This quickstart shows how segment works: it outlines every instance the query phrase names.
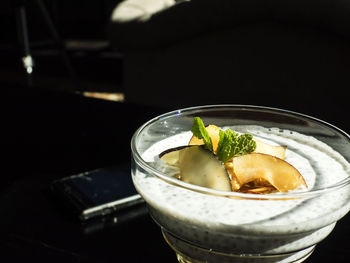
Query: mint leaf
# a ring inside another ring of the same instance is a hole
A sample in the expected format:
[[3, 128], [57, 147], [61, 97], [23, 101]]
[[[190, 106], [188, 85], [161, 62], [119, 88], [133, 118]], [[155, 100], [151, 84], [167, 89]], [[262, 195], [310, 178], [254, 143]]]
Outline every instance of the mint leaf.
[[200, 139], [203, 139], [206, 150], [207, 149], [211, 151], [213, 151], [213, 147], [211, 139], [209, 135], [209, 134], [205, 128], [203, 121], [198, 117], [194, 117], [193, 120], [193, 124], [191, 130], [194, 136], [195, 136]]
[[[218, 146], [216, 152], [217, 157], [224, 163], [233, 157], [253, 152], [256, 148], [256, 143], [253, 139], [253, 136], [249, 134], [244, 134], [240, 135], [232, 130], [228, 129], [224, 131], [220, 130], [219, 133], [219, 141]], [[213, 147], [211, 139], [208, 132], [205, 127], [203, 121], [198, 117], [193, 117], [193, 124], [191, 130], [194, 136], [198, 138], [203, 140], [205, 148], [213, 152]]]
[[256, 143], [253, 139], [253, 136], [250, 134], [241, 134], [237, 139], [237, 144], [233, 156], [237, 156], [250, 153], [254, 151], [256, 148]]
[[220, 137], [216, 154], [222, 162], [226, 162], [233, 157], [253, 152], [256, 147], [256, 143], [253, 139], [253, 136], [249, 134], [243, 134], [241, 135], [229, 129], [225, 131], [220, 131], [219, 135]]
[[225, 132], [221, 130], [220, 129], [219, 136], [219, 141], [217, 150], [216, 154], [221, 161], [224, 162], [229, 159], [233, 150], [232, 148], [234, 140], [235, 135], [230, 132], [228, 130]]

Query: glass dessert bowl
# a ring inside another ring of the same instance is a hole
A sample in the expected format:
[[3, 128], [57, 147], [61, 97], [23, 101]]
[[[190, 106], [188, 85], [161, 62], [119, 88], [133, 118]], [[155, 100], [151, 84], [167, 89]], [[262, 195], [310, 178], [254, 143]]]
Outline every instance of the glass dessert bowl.
[[[283, 110], [265, 107], [234, 105], [214, 105], [189, 108], [168, 113], [155, 118], [147, 122], [136, 131], [131, 141], [132, 153], [132, 176], [135, 187], [148, 204], [150, 215], [161, 228], [164, 238], [176, 253], [180, 262], [302, 262], [311, 254], [317, 244], [331, 232], [337, 221], [347, 214], [350, 208], [350, 136], [328, 123], [305, 115]], [[275, 146], [286, 147], [285, 160], [299, 171], [305, 181], [304, 185], [289, 191], [256, 194], [251, 192], [223, 191], [189, 183], [179, 179], [171, 173], [169, 167], [161, 162], [161, 153], [187, 145], [193, 136], [191, 129], [193, 118], [199, 116], [205, 124], [214, 124], [219, 127], [231, 129], [240, 133], [249, 133], [255, 138]]]

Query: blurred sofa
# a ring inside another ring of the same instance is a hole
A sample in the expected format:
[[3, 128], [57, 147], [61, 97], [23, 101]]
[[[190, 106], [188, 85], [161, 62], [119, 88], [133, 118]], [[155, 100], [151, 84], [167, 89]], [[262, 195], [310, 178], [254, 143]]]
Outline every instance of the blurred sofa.
[[222, 103], [251, 104], [277, 107], [306, 112], [336, 110], [340, 112], [347, 109], [348, 102], [347, 93], [350, 82], [350, 2], [343, 0], [215, 0], [201, 0], [177, 1], [154, 10], [144, 10], [148, 14], [136, 16], [126, 19], [115, 11], [128, 1], [143, 3], [148, 1], [128, 0], [116, 6], [108, 26], [109, 38], [113, 46], [124, 54], [123, 69], [123, 86], [127, 101], [169, 108], [178, 108], [197, 105]]

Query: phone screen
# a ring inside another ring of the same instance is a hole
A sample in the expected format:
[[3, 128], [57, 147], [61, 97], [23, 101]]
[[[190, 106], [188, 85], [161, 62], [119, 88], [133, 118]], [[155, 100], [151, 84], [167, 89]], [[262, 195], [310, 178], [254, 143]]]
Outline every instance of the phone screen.
[[106, 215], [134, 205], [143, 202], [141, 196], [137, 194], [132, 182], [130, 171], [129, 167], [109, 167], [95, 170], [74, 175], [53, 182], [51, 188], [55, 194], [60, 196], [79, 216], [80, 220], [86, 220], [98, 216]]

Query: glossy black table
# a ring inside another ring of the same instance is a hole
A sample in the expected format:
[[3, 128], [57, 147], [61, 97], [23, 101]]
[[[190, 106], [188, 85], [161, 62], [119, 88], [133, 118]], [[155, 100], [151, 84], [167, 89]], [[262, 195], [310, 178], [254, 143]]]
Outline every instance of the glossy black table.
[[[10, 87], [4, 90], [1, 100], [1, 156], [2, 163], [0, 191], [0, 262], [18, 262], [34, 260], [41, 262], [177, 262], [175, 255], [162, 238], [160, 230], [147, 213], [147, 208], [143, 205], [138, 206], [121, 215], [115, 221], [112, 217], [95, 221], [89, 224], [83, 224], [68, 212], [51, 194], [49, 190], [50, 183], [54, 180], [72, 174], [112, 165], [129, 165], [130, 156], [129, 141], [135, 129], [145, 121], [165, 111], [164, 109], [84, 98], [78, 95]], [[347, 254], [350, 247], [348, 241], [350, 234], [350, 216], [348, 215], [339, 222], [331, 235], [317, 246], [315, 252], [304, 262], [348, 262]], [[342, 123], [340, 119], [334, 119], [337, 123]], [[343, 129], [348, 129], [345, 122]]]

